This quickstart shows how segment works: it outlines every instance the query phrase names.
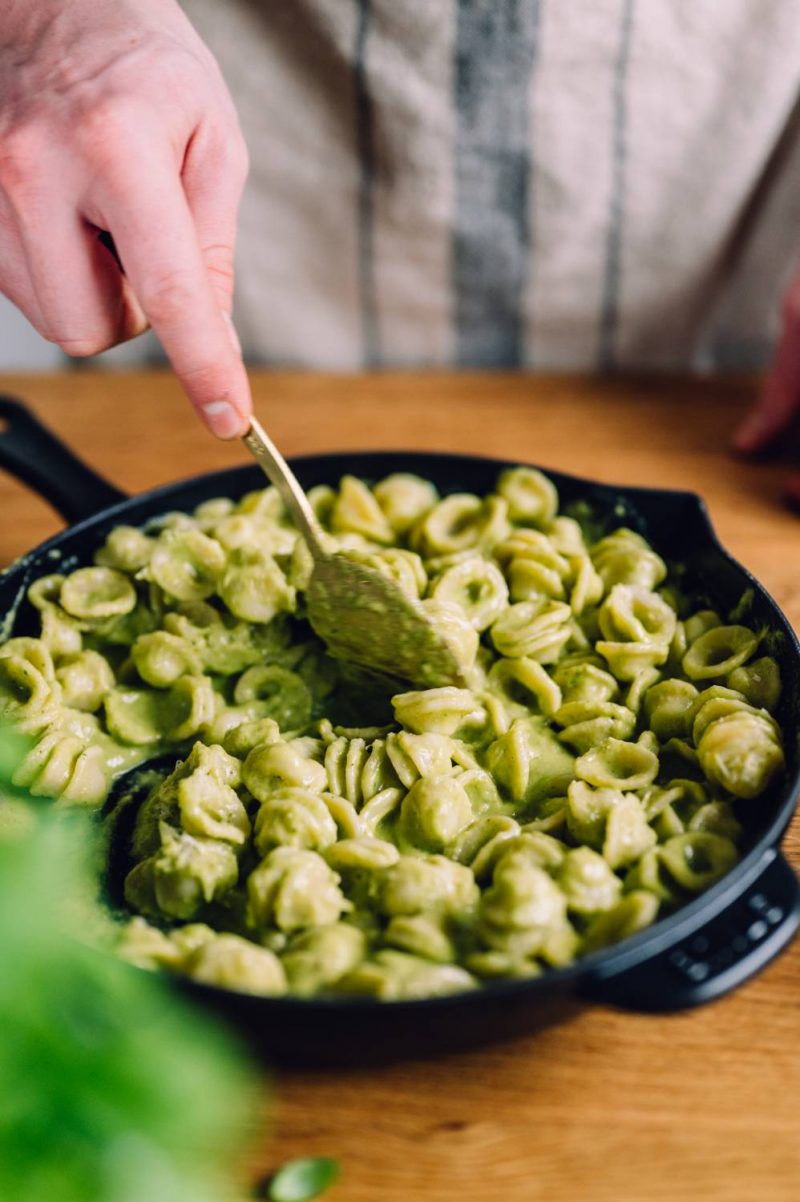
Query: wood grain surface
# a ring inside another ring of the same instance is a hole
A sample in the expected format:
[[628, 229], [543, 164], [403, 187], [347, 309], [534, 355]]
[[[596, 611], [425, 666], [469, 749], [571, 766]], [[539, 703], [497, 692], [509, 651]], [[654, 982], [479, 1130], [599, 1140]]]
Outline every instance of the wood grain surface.
[[[342, 1162], [342, 1176], [329, 1202], [747, 1202], [795, 1202], [800, 1196], [800, 948], [797, 944], [765, 973], [734, 995], [699, 1011], [672, 1017], [641, 1017], [598, 1008], [537, 1036], [434, 1062], [336, 1073], [281, 1073], [265, 1085], [264, 1113], [253, 1118], [254, 1148], [249, 1169], [255, 1177], [293, 1155], [333, 1155]], [[495, 376], [393, 375], [351, 378], [259, 373], [252, 378], [259, 415], [286, 454], [339, 449], [394, 448], [457, 450], [510, 457], [614, 482], [690, 488], [704, 495], [722, 541], [768, 588], [800, 628], [800, 520], [780, 505], [782, 465], [736, 462], [725, 450], [731, 428], [752, 397], [753, 382], [679, 379], [638, 380]], [[189, 415], [173, 381], [165, 375], [70, 374], [0, 379], [0, 390], [21, 395], [95, 467], [129, 491], [246, 460], [240, 446], [216, 444]], [[0, 564], [8, 561], [59, 528], [58, 517], [19, 485], [0, 474]], [[796, 820], [787, 843], [790, 858], [800, 866], [800, 824]]]

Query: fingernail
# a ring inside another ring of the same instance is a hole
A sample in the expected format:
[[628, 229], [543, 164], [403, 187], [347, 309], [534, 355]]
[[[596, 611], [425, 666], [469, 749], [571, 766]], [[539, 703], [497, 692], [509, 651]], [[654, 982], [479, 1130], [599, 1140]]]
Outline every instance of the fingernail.
[[201, 414], [212, 433], [223, 439], [232, 439], [245, 433], [245, 424], [242, 417], [233, 405], [228, 400], [220, 400], [207, 403], [200, 408]]
[[223, 311], [223, 316], [226, 322], [233, 346], [237, 354], [241, 356], [242, 352], [241, 344], [231, 316], [227, 311]]

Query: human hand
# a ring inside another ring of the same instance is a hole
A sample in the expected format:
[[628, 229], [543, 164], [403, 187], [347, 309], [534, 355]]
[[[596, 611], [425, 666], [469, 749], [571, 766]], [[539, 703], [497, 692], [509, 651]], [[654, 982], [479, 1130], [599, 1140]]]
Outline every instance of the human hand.
[[[93, 355], [153, 326], [192, 404], [214, 434], [227, 439], [246, 432], [251, 406], [248, 382], [230, 315], [234, 279], [233, 257], [238, 206], [247, 170], [247, 155], [232, 102], [215, 61], [174, 0], [5, 0], [0, 18], [0, 290], [18, 306], [42, 335], [73, 356]], [[97, 236], [100, 230], [111, 233], [125, 273]]]
[[[758, 398], [734, 434], [733, 443], [735, 449], [747, 454], [753, 454], [771, 448], [780, 436], [786, 434], [800, 417], [800, 275], [797, 276], [784, 298], [780, 334], [774, 358], [762, 387]], [[800, 507], [800, 472], [796, 472], [789, 477], [786, 488], [787, 501]]]

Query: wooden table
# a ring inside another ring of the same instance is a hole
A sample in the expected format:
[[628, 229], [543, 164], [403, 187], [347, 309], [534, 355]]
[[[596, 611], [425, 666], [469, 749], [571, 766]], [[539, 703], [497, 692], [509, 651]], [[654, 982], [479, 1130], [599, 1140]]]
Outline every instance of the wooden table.
[[[800, 1196], [800, 944], [738, 994], [697, 1012], [671, 1017], [639, 1017], [597, 1008], [563, 1027], [510, 1044], [442, 1060], [377, 1070], [278, 1075], [253, 1160], [254, 1173], [297, 1155], [334, 1155], [344, 1170], [329, 1202], [771, 1202], [795, 1202]], [[349, 448], [438, 448], [524, 459], [610, 481], [695, 489], [705, 495], [722, 540], [766, 585], [800, 628], [800, 519], [781, 508], [779, 467], [734, 462], [725, 451], [729, 431], [753, 393], [748, 382], [635, 381], [479, 376], [393, 375], [352, 379], [262, 373], [253, 379], [260, 415], [287, 454]], [[114, 481], [130, 491], [245, 460], [240, 447], [215, 443], [192, 421], [171, 379], [159, 375], [116, 377], [76, 374], [0, 380], [0, 389], [26, 396], [40, 415]], [[60, 525], [50, 510], [12, 481], [0, 477], [0, 564], [42, 539]], [[788, 841], [789, 855], [800, 866], [800, 824], [796, 821]]]

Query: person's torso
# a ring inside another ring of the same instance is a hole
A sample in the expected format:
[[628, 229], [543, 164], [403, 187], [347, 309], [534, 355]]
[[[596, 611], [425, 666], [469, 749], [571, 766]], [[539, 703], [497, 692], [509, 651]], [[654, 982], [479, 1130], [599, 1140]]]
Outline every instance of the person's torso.
[[739, 365], [763, 360], [774, 336], [778, 298], [795, 260], [800, 222], [800, 32], [794, 0], [611, 0], [351, 0], [226, 0], [185, 0], [185, 8], [216, 55], [232, 90], [251, 152], [251, 177], [243, 204], [237, 277], [237, 325], [246, 351], [255, 359], [347, 369], [367, 364], [558, 367]]

